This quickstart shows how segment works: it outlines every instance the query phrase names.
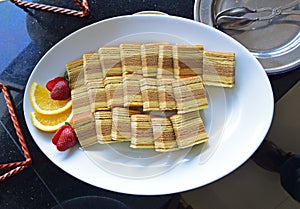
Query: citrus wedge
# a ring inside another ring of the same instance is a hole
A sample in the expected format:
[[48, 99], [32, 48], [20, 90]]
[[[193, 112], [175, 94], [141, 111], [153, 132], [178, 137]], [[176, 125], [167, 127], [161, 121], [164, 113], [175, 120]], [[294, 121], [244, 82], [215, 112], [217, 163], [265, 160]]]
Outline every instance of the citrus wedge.
[[50, 91], [41, 85], [35, 82], [33, 82], [30, 89], [30, 100], [33, 107], [36, 112], [46, 115], [53, 115], [66, 111], [67, 109], [71, 109], [72, 103], [71, 99], [65, 100], [53, 100], [50, 96]]
[[66, 123], [64, 122], [68, 122], [70, 123], [72, 119], [72, 109], [70, 108], [63, 112], [55, 115], [47, 115], [41, 114], [37, 112], [30, 112], [30, 117], [34, 126], [40, 130], [42, 131], [49, 132], [54, 132], [63, 125]]

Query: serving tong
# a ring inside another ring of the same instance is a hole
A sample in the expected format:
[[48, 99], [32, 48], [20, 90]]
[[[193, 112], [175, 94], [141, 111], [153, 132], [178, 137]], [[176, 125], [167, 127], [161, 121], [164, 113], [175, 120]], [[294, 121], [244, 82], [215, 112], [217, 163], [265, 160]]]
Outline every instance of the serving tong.
[[[300, 15], [300, 11], [297, 7], [299, 6], [300, 2], [300, 0], [296, 0], [292, 2], [278, 7], [273, 8], [269, 7], [261, 8], [257, 9], [253, 9], [245, 7], [240, 7], [230, 8], [222, 11], [217, 14], [215, 18], [215, 27], [221, 29], [237, 30], [242, 29], [258, 21], [265, 21], [270, 20], [277, 16], [286, 15]], [[249, 14], [261, 14], [261, 16], [251, 17], [250, 18]], [[264, 13], [268, 13], [265, 16]]]

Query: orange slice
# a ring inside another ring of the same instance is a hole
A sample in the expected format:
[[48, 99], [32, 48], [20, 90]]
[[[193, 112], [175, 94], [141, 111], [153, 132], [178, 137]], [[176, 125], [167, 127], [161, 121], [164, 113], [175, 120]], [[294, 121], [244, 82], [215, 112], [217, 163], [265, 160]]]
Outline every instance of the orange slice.
[[69, 109], [71, 109], [72, 103], [71, 99], [65, 100], [53, 100], [50, 96], [50, 91], [41, 85], [35, 82], [33, 82], [30, 89], [30, 100], [32, 105], [36, 112], [46, 115], [53, 115], [64, 112], [65, 111]]
[[72, 109], [70, 108], [65, 111], [61, 113], [54, 115], [47, 115], [41, 114], [37, 112], [30, 112], [30, 117], [34, 126], [40, 130], [42, 131], [49, 132], [55, 132], [60, 127], [66, 123], [64, 122], [68, 122], [70, 123], [72, 119]]

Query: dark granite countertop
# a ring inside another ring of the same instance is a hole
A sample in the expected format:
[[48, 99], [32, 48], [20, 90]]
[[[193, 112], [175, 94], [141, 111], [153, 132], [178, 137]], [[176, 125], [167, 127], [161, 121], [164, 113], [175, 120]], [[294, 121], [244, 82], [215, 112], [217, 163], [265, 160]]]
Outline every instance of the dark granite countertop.
[[[17, 209], [26, 208], [30, 209], [43, 208], [76, 208], [71, 203], [65, 201], [74, 200], [78, 209], [85, 199], [94, 202], [101, 201], [104, 206], [99, 208], [105, 208], [105, 202], [111, 198], [123, 202], [130, 209], [161, 209], [173, 195], [151, 196], [139, 196], [122, 194], [106, 190], [89, 185], [71, 176], [52, 163], [41, 151], [33, 141], [25, 123], [23, 112], [23, 94], [28, 79], [34, 67], [43, 55], [57, 42], [70, 33], [88, 24], [111, 17], [133, 13], [146, 10], [155, 10], [182, 17], [193, 19], [193, 0], [164, 1], [156, 0], [104, 0], [100, 1], [90, 0], [91, 15], [86, 18], [81, 18], [32, 10], [24, 10], [9, 2], [0, 3], [0, 82], [8, 86], [20, 124], [33, 160], [32, 165], [24, 170], [0, 183], [0, 209]], [[0, 90], [0, 163], [4, 163], [24, 160], [21, 148], [1, 92]], [[287, 73], [269, 76], [273, 89], [275, 101], [285, 94], [300, 79], [300, 69], [295, 69]], [[50, 2], [59, 5], [62, 1], [37, 1], [40, 2]], [[117, 202], [118, 208], [124, 208], [121, 203]], [[72, 7], [71, 2], [63, 6]], [[5, 172], [1, 170], [0, 175]]]

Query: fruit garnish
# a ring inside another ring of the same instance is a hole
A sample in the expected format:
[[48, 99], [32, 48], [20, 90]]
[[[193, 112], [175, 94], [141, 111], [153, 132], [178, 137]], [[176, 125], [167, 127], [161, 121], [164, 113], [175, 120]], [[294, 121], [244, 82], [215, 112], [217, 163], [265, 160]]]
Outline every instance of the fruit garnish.
[[47, 115], [41, 114], [37, 112], [30, 112], [30, 117], [34, 126], [40, 130], [47, 132], [54, 132], [58, 130], [62, 125], [64, 125], [66, 121], [69, 122], [72, 120], [72, 109], [70, 108], [65, 111], [61, 113], [54, 115]]
[[66, 80], [64, 77], [60, 76], [61, 77], [57, 77], [47, 82], [46, 87], [49, 91], [53, 91], [52, 90], [57, 82], [64, 80]]
[[68, 126], [70, 125], [65, 125], [67, 124], [63, 125], [55, 132], [55, 133], [52, 137], [52, 142], [55, 146], [56, 145], [59, 138], [63, 130], [64, 129]]
[[32, 105], [36, 112], [46, 115], [54, 115], [65, 111], [69, 109], [71, 109], [72, 103], [71, 99], [70, 98], [66, 100], [53, 100], [50, 96], [50, 92], [46, 88], [39, 84], [35, 82], [33, 82], [30, 89], [30, 100]]
[[55, 147], [60, 151], [64, 151], [76, 145], [78, 141], [78, 139], [74, 130], [71, 125], [66, 124], [62, 126], [61, 126], [53, 136], [52, 139], [52, 143], [57, 146]]
[[68, 81], [64, 79], [65, 80], [58, 81], [53, 88], [50, 94], [51, 98], [55, 100], [65, 100], [69, 98], [70, 98], [71, 94], [71, 90], [69, 86], [69, 82]]

